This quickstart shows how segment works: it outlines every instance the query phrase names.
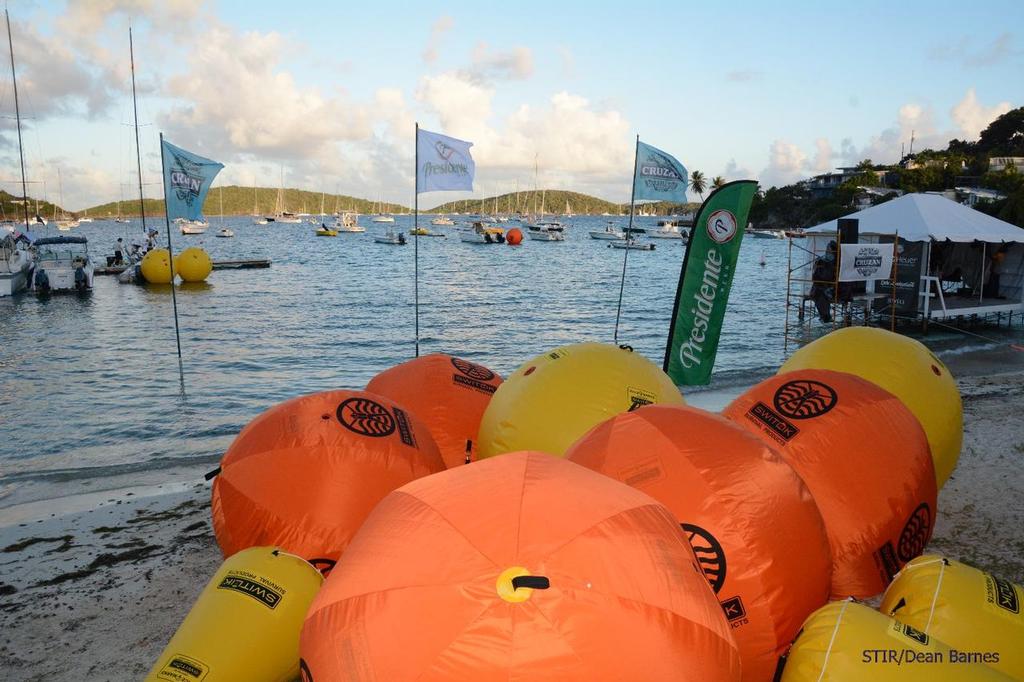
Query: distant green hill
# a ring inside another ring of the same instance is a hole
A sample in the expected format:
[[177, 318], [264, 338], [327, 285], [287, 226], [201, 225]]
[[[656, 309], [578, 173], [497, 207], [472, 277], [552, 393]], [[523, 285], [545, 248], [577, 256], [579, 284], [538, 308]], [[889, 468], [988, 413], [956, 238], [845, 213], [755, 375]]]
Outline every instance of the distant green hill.
[[[229, 186], [211, 188], [203, 208], [203, 214], [207, 216], [221, 215], [221, 201], [223, 201], [223, 215], [251, 215], [254, 211], [255, 199], [259, 198], [257, 214], [270, 215], [275, 214], [278, 192], [278, 188], [258, 188]], [[287, 188], [282, 191], [282, 210], [294, 213], [319, 214], [321, 207], [321, 192]], [[353, 210], [365, 214], [377, 211], [376, 202], [344, 195], [324, 194], [323, 199], [324, 211], [329, 214], [335, 211]], [[89, 214], [94, 217], [115, 217], [118, 213], [118, 202], [111, 202], [86, 209], [77, 215]], [[139, 216], [139, 203], [136, 199], [120, 201], [120, 213], [124, 216]], [[145, 199], [145, 210], [147, 215], [161, 215], [164, 209], [162, 199]], [[390, 213], [403, 213], [410, 209], [396, 204], [384, 203], [382, 211]]]
[[[482, 199], [460, 200], [449, 202], [425, 211], [431, 213], [477, 213], [490, 214], [525, 213], [536, 214], [541, 212], [542, 205], [545, 213], [561, 215], [566, 213], [568, 208], [572, 213], [581, 215], [628, 214], [629, 204], [617, 204], [592, 196], [575, 192], [559, 190], [531, 190], [515, 193], [509, 193]], [[695, 209], [699, 204], [669, 204], [660, 202], [646, 207], [647, 211], [657, 215], [676, 215]]]
[[[17, 222], [24, 222], [24, 212], [23, 203], [21, 199], [5, 191], [0, 190], [0, 218]], [[56, 210], [61, 210], [50, 202], [42, 201], [29, 197], [29, 218], [32, 222], [37, 213], [47, 220], [53, 219]]]
[[[497, 195], [498, 213], [539, 213], [542, 201], [547, 214], [564, 214], [567, 204], [575, 214], [588, 215], [615, 214], [628, 214], [629, 205], [612, 203], [596, 197], [580, 193], [560, 190], [533, 190]], [[249, 215], [254, 213], [254, 199], [258, 198], [258, 214], [271, 215], [276, 212], [278, 190], [274, 188], [255, 188], [235, 186], [213, 187], [207, 197], [202, 214], [208, 216], [221, 215], [221, 192], [223, 192], [223, 214], [228, 215]], [[317, 192], [290, 188], [282, 192], [283, 210], [295, 213], [319, 214], [321, 205], [321, 194]], [[376, 202], [347, 195], [325, 194], [323, 198], [324, 211], [329, 214], [338, 211], [353, 210], [362, 214], [371, 214], [378, 210]], [[420, 207], [424, 213], [494, 213], [495, 196], [482, 199], [452, 201], [432, 208]], [[694, 210], [699, 204], [675, 204], [657, 203], [646, 208], [657, 215], [676, 215]], [[87, 208], [75, 214], [100, 218], [115, 217], [119, 214], [117, 201]], [[120, 201], [120, 216], [139, 216], [139, 203], [136, 199]], [[163, 201], [159, 199], [145, 199], [146, 216], [163, 214]], [[409, 213], [412, 208], [386, 202], [381, 210], [387, 213]], [[46, 216], [52, 215], [52, 204], [46, 204], [49, 212]]]

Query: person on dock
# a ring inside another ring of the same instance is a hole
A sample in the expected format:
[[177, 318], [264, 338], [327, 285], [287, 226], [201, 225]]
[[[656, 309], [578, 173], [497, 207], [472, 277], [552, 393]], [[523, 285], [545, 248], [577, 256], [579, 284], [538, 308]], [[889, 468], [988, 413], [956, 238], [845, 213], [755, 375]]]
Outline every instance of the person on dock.
[[114, 247], [114, 256], [113, 265], [122, 265], [124, 262], [125, 251], [126, 251], [123, 238], [118, 237]]
[[835, 285], [837, 260], [837, 245], [835, 241], [830, 241], [824, 255], [818, 259], [815, 263], [812, 275], [812, 285], [810, 294], [818, 312], [820, 320], [824, 323], [832, 322], [831, 305], [835, 297], [834, 289]]

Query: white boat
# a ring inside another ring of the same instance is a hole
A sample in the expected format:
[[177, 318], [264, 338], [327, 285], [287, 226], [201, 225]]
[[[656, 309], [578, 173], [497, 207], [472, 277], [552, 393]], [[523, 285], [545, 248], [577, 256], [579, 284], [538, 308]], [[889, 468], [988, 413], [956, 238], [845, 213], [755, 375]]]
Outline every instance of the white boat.
[[346, 233], [365, 233], [366, 229], [358, 224], [358, 214], [352, 212], [346, 211], [336, 218], [333, 225], [333, 229]]
[[463, 228], [459, 230], [460, 240], [467, 243], [486, 244], [505, 243], [504, 229], [500, 228], [486, 226], [483, 222], [476, 221], [469, 227]]
[[266, 218], [260, 217], [255, 217], [253, 220], [253, 224], [258, 225], [266, 225], [268, 224], [268, 220]]
[[407, 243], [404, 234], [400, 232], [396, 233], [390, 228], [382, 235], [378, 235], [373, 238], [376, 243], [392, 245], [404, 245]]
[[0, 297], [10, 296], [26, 289], [30, 284], [29, 279], [33, 265], [33, 256], [22, 240], [16, 240], [12, 235], [6, 235], [0, 242]]
[[90, 217], [86, 216], [85, 216], [78, 219], [79, 224], [80, 223], [90, 223], [94, 222], [94, 219]]
[[130, 219], [126, 218], [116, 217], [113, 222], [116, 224], [128, 224], [130, 223]]
[[61, 169], [58, 167], [59, 200], [62, 208], [58, 219], [56, 206], [54, 210], [54, 220], [59, 231], [69, 231], [74, 228], [79, 226], [80, 222], [76, 219], [67, 215], [64, 211], [63, 206], [62, 179]]
[[218, 233], [214, 236], [220, 238], [233, 238], [235, 235], [231, 229], [227, 228], [223, 228], [218, 231]]
[[36, 259], [33, 286], [36, 292], [41, 294], [70, 291], [86, 292], [93, 287], [94, 266], [88, 253], [87, 238], [80, 236], [57, 236], [38, 239], [34, 244], [36, 252]]
[[287, 212], [283, 212], [272, 217], [267, 217], [268, 222], [272, 222], [288, 224], [300, 224], [304, 221], [298, 215]]
[[258, 204], [258, 190], [254, 181], [254, 209], [252, 215], [253, 224], [258, 225], [264, 225], [268, 224], [268, 220], [260, 215]]
[[385, 215], [377, 215], [372, 218], [372, 222], [377, 223], [394, 223], [395, 221], [393, 216]]
[[451, 219], [446, 216], [437, 216], [431, 220], [431, 224], [438, 226], [451, 226], [455, 224]]
[[603, 230], [590, 231], [589, 234], [592, 239], [612, 241], [625, 240], [625, 234], [623, 231], [616, 229], [616, 224], [610, 221]]
[[58, 231], [69, 231], [76, 227], [78, 227], [81, 221], [75, 220], [60, 220], [56, 223]]
[[651, 238], [668, 239], [680, 239], [688, 236], [688, 232], [682, 229], [672, 221], [659, 221], [656, 229], [647, 231], [647, 236]]
[[651, 243], [638, 242], [633, 238], [627, 240], [610, 242], [609, 246], [614, 248], [623, 249], [649, 251], [655, 250], [655, 245]]
[[787, 235], [784, 230], [751, 230], [750, 233], [754, 238], [763, 239], [785, 239]]
[[182, 218], [177, 218], [174, 222], [178, 224], [182, 235], [197, 235], [204, 234], [208, 227], [208, 222], [204, 220], [189, 220]]
[[561, 223], [554, 221], [538, 221], [527, 226], [527, 234], [531, 240], [544, 241], [565, 241], [564, 227]]

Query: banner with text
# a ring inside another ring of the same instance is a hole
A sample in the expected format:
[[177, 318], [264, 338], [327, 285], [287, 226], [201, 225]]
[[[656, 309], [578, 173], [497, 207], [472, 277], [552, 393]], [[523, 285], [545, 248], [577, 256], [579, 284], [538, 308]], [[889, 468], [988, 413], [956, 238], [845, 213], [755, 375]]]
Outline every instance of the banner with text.
[[654, 147], [638, 141], [637, 145], [634, 194], [635, 201], [648, 200], [682, 203], [687, 202], [686, 193], [688, 182], [688, 172], [680, 162], [670, 155]]
[[167, 215], [170, 220], [181, 218], [192, 220], [200, 219], [204, 202], [213, 180], [224, 166], [220, 163], [194, 154], [163, 140], [162, 145], [164, 188]]
[[[876, 301], [874, 306], [877, 311], [887, 311], [894, 298], [896, 316], [916, 317], [921, 301], [921, 276], [925, 274], [924, 261], [924, 242], [908, 242], [899, 238], [896, 263], [895, 294], [892, 290], [893, 283], [888, 276], [874, 285], [876, 293], [890, 294], [883, 299]], [[880, 241], [883, 249], [892, 249], [893, 236], [881, 236]]]
[[845, 282], [889, 279], [892, 273], [893, 259], [893, 249], [891, 245], [858, 243], [856, 244], [841, 244], [839, 280]]
[[671, 323], [663, 368], [677, 385], [704, 385], [709, 383], [717, 351], [722, 323], [753, 196], [757, 190], [757, 182], [745, 180], [729, 183], [714, 191], [704, 202], [697, 214], [682, 267]]
[[436, 191], [465, 190], [472, 191], [475, 172], [475, 165], [470, 152], [473, 143], [449, 137], [442, 134], [417, 129], [417, 193]]

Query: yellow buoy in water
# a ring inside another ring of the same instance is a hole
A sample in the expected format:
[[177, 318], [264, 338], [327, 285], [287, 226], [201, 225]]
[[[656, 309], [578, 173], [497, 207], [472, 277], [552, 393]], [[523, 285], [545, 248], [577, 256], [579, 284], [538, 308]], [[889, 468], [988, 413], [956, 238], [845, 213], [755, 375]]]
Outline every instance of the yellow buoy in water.
[[482, 418], [478, 438], [478, 453], [481, 458], [519, 450], [539, 450], [561, 457], [569, 446], [593, 427], [611, 417], [653, 403], [682, 405], [684, 401], [678, 388], [660, 368], [639, 354], [610, 345], [595, 343], [582, 343], [562, 347], [534, 358], [520, 366], [495, 392]]
[[167, 284], [171, 282], [171, 263], [168, 250], [161, 248], [151, 250], [144, 256], [140, 266], [141, 272], [143, 277], [147, 282], [155, 284]]
[[185, 282], [200, 282], [205, 280], [212, 270], [212, 262], [207, 252], [199, 247], [188, 247], [175, 257], [175, 272]]
[[866, 327], [847, 327], [830, 333], [795, 352], [782, 366], [779, 373], [803, 369], [828, 369], [853, 374], [873, 383], [899, 398], [921, 423], [929, 442], [938, 486], [942, 487], [953, 471], [959, 458], [963, 434], [962, 404], [956, 382], [947, 368], [926, 346], [911, 338], [885, 330]]
[[960, 651], [989, 653], [983, 662], [1014, 678], [1024, 680], [1024, 588], [962, 563], [934, 555], [923, 555], [906, 564], [887, 589], [880, 607], [882, 611], [939, 639]]
[[242, 680], [249, 682], [286, 682], [299, 677], [299, 637], [306, 613], [323, 580], [321, 574], [305, 560], [270, 547], [254, 547], [239, 552], [228, 558], [205, 588], [146, 678], [146, 682], [216, 682]]
[[786, 659], [781, 682], [847, 682], [853, 680], [870, 680], [874, 682], [936, 682], [941, 680], [1009, 682], [1009, 678], [980, 663], [961, 663], [947, 644], [911, 626], [884, 615], [859, 602], [848, 600], [830, 603], [818, 610], [806, 620]]

